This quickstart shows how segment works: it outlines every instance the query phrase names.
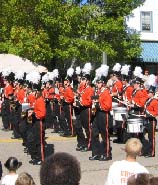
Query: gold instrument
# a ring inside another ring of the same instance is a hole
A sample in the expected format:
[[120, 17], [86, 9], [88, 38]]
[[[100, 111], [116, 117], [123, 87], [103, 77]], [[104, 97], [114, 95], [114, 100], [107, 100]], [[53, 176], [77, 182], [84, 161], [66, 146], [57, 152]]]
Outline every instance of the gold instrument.
[[92, 98], [92, 115], [95, 115], [97, 110], [96, 105], [97, 101], [98, 103], [99, 96], [98, 95], [90, 97]]
[[16, 101], [15, 103], [14, 99], [10, 99], [12, 100], [9, 100], [10, 108], [12, 111], [15, 111], [16, 105]]
[[32, 117], [33, 119], [32, 115], [33, 113], [33, 109], [29, 109], [27, 113], [27, 123], [32, 124], [33, 121]]

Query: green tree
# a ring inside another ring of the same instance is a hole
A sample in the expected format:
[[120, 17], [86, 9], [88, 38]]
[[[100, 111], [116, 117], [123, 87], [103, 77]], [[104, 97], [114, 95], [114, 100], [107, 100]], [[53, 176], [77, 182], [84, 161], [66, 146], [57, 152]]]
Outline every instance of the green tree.
[[136, 33], [129, 33], [125, 20], [125, 16], [129, 15], [133, 10], [144, 2], [141, 0], [113, 0], [91, 1], [87, 4], [81, 6], [82, 1], [44, 0], [2, 0], [1, 6], [0, 27], [0, 52], [11, 53], [22, 56], [36, 62], [40, 62], [42, 61], [49, 66], [55, 66], [63, 69], [69, 67], [74, 59], [76, 59], [76, 65], [90, 61], [95, 65], [100, 65], [102, 58], [102, 51], [106, 52], [110, 62], [125, 62], [133, 60], [136, 57], [141, 53], [139, 35]]

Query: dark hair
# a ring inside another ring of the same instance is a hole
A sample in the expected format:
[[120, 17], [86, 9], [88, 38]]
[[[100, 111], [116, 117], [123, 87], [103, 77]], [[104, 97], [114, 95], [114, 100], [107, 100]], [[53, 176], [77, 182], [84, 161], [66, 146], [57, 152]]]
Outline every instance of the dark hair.
[[150, 185], [157, 185], [158, 183], [158, 177], [154, 177], [150, 178]]
[[40, 179], [41, 185], [78, 185], [81, 177], [81, 173], [80, 164], [77, 159], [73, 156], [67, 153], [61, 152], [61, 153], [59, 152], [47, 158], [43, 163], [40, 170]]
[[20, 162], [16, 159], [18, 158], [13, 157], [9, 157], [7, 161], [5, 162], [4, 166], [9, 170], [17, 170], [22, 164], [22, 162]]
[[[128, 180], [127, 185], [151, 185], [150, 182], [153, 177], [152, 174], [142, 173], [134, 175], [133, 175], [128, 178]], [[153, 185], [155, 185], [154, 183]]]

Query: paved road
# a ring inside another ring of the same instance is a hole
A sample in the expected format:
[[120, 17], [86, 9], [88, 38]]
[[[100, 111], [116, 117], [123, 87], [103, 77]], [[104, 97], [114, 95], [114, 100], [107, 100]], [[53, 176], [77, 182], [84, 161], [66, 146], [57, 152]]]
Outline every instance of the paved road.
[[[116, 144], [112, 143], [113, 151], [112, 150], [113, 156], [113, 160], [105, 162], [95, 161], [89, 161], [87, 157], [91, 156], [91, 152], [90, 151], [85, 153], [75, 151], [76, 143], [76, 138], [65, 138], [61, 137], [56, 134], [52, 134], [50, 130], [47, 130], [47, 132], [46, 136], [48, 137], [47, 142], [49, 146], [47, 151], [50, 151], [47, 153], [51, 153], [51, 151], [55, 150], [55, 152], [62, 151], [70, 153], [75, 156], [76, 156], [79, 161], [80, 161], [82, 173], [81, 181], [80, 185], [104, 185], [105, 181], [108, 171], [109, 167], [112, 163], [114, 161], [123, 159], [125, 156], [125, 154], [123, 150], [124, 145]], [[0, 117], [0, 160], [1, 160], [3, 164], [10, 156], [14, 156], [16, 157], [23, 162], [23, 164], [18, 171], [18, 173], [23, 172], [27, 172], [31, 174], [34, 178], [36, 185], [40, 185], [39, 178], [39, 174], [40, 166], [34, 166], [30, 164], [29, 163], [30, 158], [27, 154], [23, 153], [23, 148], [21, 144], [23, 142], [20, 140], [16, 140], [10, 139], [12, 135], [12, 131], [6, 132], [1, 130], [2, 126], [1, 119]], [[152, 173], [156, 175], [158, 175], [158, 163], [157, 156], [154, 158], [149, 158], [139, 157], [138, 160], [141, 163]], [[6, 175], [7, 171], [3, 167], [4, 171], [3, 175]], [[156, 136], [156, 142], [158, 139], [157, 134]], [[156, 154], [158, 150], [158, 146], [156, 149]]]

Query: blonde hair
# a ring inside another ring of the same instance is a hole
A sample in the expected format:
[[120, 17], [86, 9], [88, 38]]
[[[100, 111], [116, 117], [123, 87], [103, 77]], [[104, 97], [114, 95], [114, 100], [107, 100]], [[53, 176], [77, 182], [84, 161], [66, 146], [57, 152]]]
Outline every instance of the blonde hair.
[[127, 141], [125, 146], [125, 150], [127, 154], [128, 155], [134, 157], [138, 156], [139, 155], [140, 155], [142, 148], [142, 144], [140, 140], [136, 138], [130, 138], [132, 139], [128, 139], [128, 141]]
[[35, 185], [35, 183], [31, 175], [25, 172], [21, 173], [20, 173], [15, 183], [15, 185]]

